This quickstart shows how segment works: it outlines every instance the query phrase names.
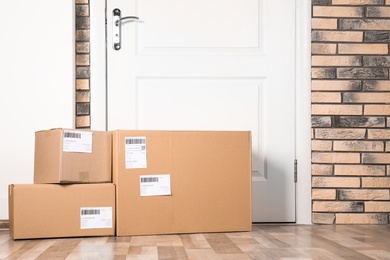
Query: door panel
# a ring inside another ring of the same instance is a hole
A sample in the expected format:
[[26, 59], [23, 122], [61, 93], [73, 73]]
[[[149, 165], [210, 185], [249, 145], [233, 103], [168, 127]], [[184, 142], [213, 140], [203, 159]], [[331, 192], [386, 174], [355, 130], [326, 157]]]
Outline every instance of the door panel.
[[108, 35], [112, 35], [112, 10], [120, 7], [123, 16], [136, 15], [140, 17], [140, 22], [128, 21], [122, 23], [122, 48], [117, 51], [112, 48], [112, 40], [108, 38], [108, 121], [109, 129], [125, 128], [130, 129], [237, 130], [251, 130], [253, 138], [253, 222], [295, 222], [294, 147], [294, 35], [294, 1], [252, 0], [113, 0], [107, 2]]
[[[173, 51], [178, 51], [185, 48], [187, 52], [200, 51], [195, 49], [214, 48], [214, 51], [220, 51], [216, 48], [258, 48], [260, 43], [259, 38], [260, 29], [259, 5], [262, 1], [254, 0], [240, 0], [230, 1], [220, 0], [208, 1], [186, 0], [182, 1], [172, 0], [153, 1], [153, 0], [137, 1], [136, 11], [144, 22], [139, 23], [138, 47], [140, 52], [145, 51], [152, 50], [160, 52]], [[176, 7], [171, 10], [172, 6]]]
[[159, 129], [168, 130], [186, 130], [190, 129], [194, 130], [215, 129], [244, 130], [252, 129], [253, 149], [253, 172], [257, 175], [264, 173], [264, 169], [259, 167], [264, 165], [263, 161], [264, 157], [261, 155], [263, 148], [258, 146], [265, 143], [263, 140], [259, 142], [258, 138], [264, 136], [259, 132], [262, 130], [261, 123], [263, 115], [263, 107], [258, 104], [263, 104], [262, 79], [248, 79], [242, 80], [238, 79], [220, 78], [172, 79], [174, 78], [154, 79], [138, 79], [136, 89], [136, 96], [137, 104], [136, 109], [136, 129], [152, 129], [157, 125]]

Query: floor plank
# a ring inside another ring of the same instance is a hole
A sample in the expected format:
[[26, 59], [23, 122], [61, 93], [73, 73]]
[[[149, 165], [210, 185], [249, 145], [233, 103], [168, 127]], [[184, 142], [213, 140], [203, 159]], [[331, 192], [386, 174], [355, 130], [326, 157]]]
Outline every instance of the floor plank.
[[230, 259], [238, 260], [259, 259], [301, 260], [314, 259], [356, 260], [363, 259], [390, 259], [390, 225], [253, 225], [253, 232], [212, 233], [163, 235], [115, 237], [66, 238], [54, 239], [12, 240], [7, 230], [0, 230], [0, 259], [115, 259], [181, 259], [185, 260]]

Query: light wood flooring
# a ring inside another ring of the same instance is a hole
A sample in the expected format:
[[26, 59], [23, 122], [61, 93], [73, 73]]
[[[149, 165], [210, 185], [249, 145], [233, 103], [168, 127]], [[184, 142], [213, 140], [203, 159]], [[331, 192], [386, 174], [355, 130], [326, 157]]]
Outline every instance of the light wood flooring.
[[362, 259], [390, 259], [390, 225], [253, 225], [253, 232], [191, 234], [147, 236], [117, 237], [104, 237], [53, 239], [19, 240], [15, 241], [10, 238], [7, 230], [0, 231], [0, 259], [203, 259], [327, 259], [351, 259], [355, 260]]

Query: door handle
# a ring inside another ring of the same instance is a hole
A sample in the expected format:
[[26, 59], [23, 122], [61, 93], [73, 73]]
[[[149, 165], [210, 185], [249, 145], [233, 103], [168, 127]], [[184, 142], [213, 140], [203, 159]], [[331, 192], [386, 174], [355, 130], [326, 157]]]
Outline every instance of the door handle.
[[116, 7], [113, 11], [113, 49], [115, 50], [119, 50], [121, 47], [121, 26], [123, 21], [128, 20], [139, 20], [139, 17], [135, 16], [129, 16], [121, 17], [121, 10], [117, 8]]

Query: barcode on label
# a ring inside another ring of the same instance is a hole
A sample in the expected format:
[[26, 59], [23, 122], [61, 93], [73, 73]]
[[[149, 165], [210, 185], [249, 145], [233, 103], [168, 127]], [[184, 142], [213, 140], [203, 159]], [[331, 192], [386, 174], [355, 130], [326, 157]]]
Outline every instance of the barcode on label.
[[81, 133], [67, 132], [65, 132], [64, 135], [65, 138], [79, 138], [80, 140], [81, 136]]
[[81, 211], [81, 215], [100, 215], [100, 209], [82, 209]]
[[148, 183], [155, 182], [159, 182], [159, 178], [157, 177], [141, 177], [141, 183]]
[[144, 144], [146, 143], [146, 139], [142, 138], [129, 138], [127, 139], [126, 140], [126, 144]]

